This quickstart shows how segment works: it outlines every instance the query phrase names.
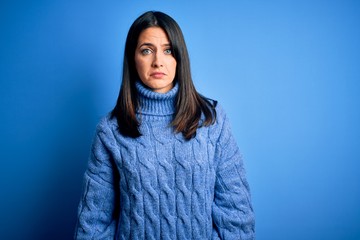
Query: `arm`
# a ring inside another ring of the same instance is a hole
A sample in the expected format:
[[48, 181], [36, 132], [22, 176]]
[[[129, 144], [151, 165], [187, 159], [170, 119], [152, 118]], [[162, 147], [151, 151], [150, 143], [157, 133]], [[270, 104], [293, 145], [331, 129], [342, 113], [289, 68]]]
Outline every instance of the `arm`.
[[116, 215], [117, 213], [116, 203], [118, 203], [115, 185], [117, 182], [118, 174], [116, 174], [116, 166], [113, 160], [111, 152], [112, 140], [112, 134], [105, 119], [98, 125], [91, 149], [88, 165], [88, 167], [84, 175], [84, 179], [83, 192], [78, 209], [78, 219], [74, 238], [78, 240], [83, 239], [113, 239], [116, 231], [117, 219]]
[[[212, 216], [213, 214], [214, 230], [220, 238], [226, 240], [231, 239], [238, 239], [245, 240], [255, 239], [255, 230], [254, 232], [255, 220], [251, 202], [249, 186], [245, 176], [245, 170], [237, 144], [231, 132], [228, 120], [224, 113], [224, 116], [219, 115], [223, 120], [221, 131], [217, 145], [217, 151], [216, 155], [218, 163], [216, 175], [215, 192]], [[213, 233], [214, 239], [218, 239], [215, 233]]]

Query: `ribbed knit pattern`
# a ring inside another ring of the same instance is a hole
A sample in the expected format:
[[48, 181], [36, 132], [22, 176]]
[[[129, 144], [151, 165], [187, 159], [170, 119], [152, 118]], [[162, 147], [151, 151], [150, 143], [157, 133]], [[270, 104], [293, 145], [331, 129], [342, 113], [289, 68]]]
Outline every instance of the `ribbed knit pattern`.
[[118, 131], [117, 121], [108, 115], [101, 120], [97, 127], [87, 169], [84, 176], [84, 190], [79, 206], [75, 239], [170, 239], [254, 239], [254, 216], [250, 199], [249, 186], [246, 180], [242, 160], [236, 143], [231, 133], [228, 121], [221, 107], [216, 107], [217, 115], [216, 123], [208, 127], [199, 127], [195, 138], [186, 142], [181, 133], [175, 134], [170, 124], [175, 112], [174, 107], [178, 86], [164, 94], [151, 91], [138, 82], [136, 86], [138, 92], [140, 106], [138, 110], [138, 116], [141, 121], [140, 131], [142, 136], [135, 139], [122, 136]]

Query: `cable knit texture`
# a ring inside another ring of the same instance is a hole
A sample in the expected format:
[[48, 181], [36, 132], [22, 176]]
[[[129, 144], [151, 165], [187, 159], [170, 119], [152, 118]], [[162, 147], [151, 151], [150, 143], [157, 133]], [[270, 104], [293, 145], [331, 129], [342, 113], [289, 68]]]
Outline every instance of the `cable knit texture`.
[[199, 128], [195, 138], [186, 142], [181, 133], [175, 134], [170, 124], [174, 116], [174, 106], [178, 85], [165, 94], [150, 91], [138, 82], [136, 86], [138, 91], [140, 105], [137, 115], [141, 122], [140, 130], [143, 136], [135, 139], [122, 136], [118, 131], [117, 121], [109, 115], [103, 118], [97, 126], [87, 169], [84, 175], [83, 193], [78, 210], [78, 221], [74, 239], [120, 239], [124, 240], [135, 239], [187, 239], [255, 239], [254, 226], [254, 216], [250, 198], [249, 186], [245, 178], [244, 166], [235, 140], [231, 133], [228, 120], [222, 108], [216, 107], [217, 119], [214, 125]]

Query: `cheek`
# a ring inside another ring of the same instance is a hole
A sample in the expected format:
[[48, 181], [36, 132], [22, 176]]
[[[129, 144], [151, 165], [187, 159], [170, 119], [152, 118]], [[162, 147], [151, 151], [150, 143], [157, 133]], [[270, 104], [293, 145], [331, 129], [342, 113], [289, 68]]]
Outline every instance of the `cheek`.
[[139, 59], [135, 59], [135, 63], [136, 69], [139, 75], [141, 75], [146, 69], [145, 70], [145, 65], [142, 60], [141, 62]]
[[175, 60], [172, 65], [172, 69], [174, 76], [176, 73], [177, 62]]

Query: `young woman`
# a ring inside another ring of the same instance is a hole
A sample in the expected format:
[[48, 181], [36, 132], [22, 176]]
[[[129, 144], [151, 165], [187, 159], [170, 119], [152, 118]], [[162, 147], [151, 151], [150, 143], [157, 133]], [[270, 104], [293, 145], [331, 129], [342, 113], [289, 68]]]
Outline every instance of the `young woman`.
[[79, 206], [75, 239], [242, 239], [254, 239], [254, 216], [250, 198], [249, 186], [246, 180], [244, 166], [236, 143], [229, 126], [229, 122], [222, 108], [214, 101], [201, 96], [196, 90], [192, 81], [188, 53], [181, 30], [176, 22], [165, 13], [149, 11], [145, 13], [135, 20], [128, 33], [125, 48], [122, 83], [117, 103], [113, 111], [102, 119], [97, 127], [86, 172], [84, 176], [84, 190]]

